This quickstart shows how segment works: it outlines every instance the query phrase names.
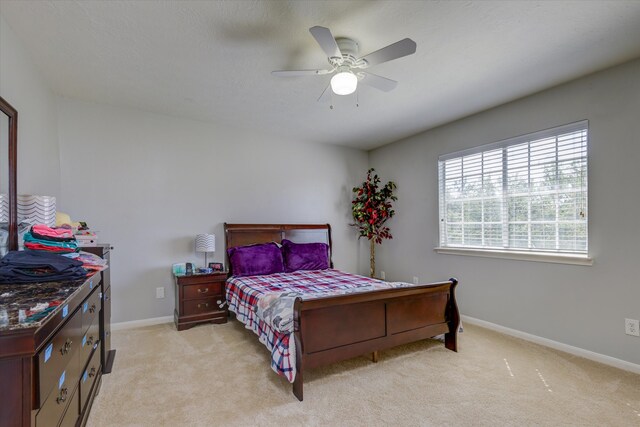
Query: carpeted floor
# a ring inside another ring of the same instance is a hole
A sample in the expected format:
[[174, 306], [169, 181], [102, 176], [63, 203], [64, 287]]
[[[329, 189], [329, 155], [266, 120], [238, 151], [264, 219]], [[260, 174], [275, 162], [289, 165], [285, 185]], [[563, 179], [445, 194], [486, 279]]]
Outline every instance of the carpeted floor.
[[305, 402], [298, 402], [291, 392], [291, 385], [271, 370], [269, 353], [258, 341], [256, 336], [236, 321], [223, 325], [202, 325], [180, 333], [170, 324], [113, 332], [112, 346], [118, 350], [113, 372], [103, 377], [102, 388], [93, 405], [89, 426], [358, 426], [392, 425], [397, 426], [518, 426], [543, 425], [568, 426], [640, 426], [640, 376], [467, 324], [459, 339], [459, 353], [448, 351], [440, 342], [428, 340], [381, 352], [377, 365], [362, 357], [308, 372], [305, 376]]

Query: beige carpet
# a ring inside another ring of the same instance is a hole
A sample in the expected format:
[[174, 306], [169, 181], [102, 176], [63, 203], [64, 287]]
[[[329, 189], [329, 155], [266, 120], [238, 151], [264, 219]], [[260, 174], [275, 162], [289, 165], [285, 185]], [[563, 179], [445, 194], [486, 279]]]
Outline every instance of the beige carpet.
[[467, 324], [459, 339], [459, 353], [450, 352], [439, 342], [429, 340], [381, 352], [379, 364], [362, 357], [308, 372], [305, 379], [305, 402], [298, 402], [292, 393], [290, 384], [271, 370], [269, 353], [257, 340], [256, 336], [236, 321], [223, 325], [203, 325], [178, 333], [171, 324], [114, 332], [112, 343], [117, 352], [113, 373], [103, 377], [102, 388], [95, 401], [89, 421], [89, 426], [292, 426], [307, 425], [348, 426], [401, 425], [508, 426], [545, 425], [640, 426], [640, 375], [633, 374]]

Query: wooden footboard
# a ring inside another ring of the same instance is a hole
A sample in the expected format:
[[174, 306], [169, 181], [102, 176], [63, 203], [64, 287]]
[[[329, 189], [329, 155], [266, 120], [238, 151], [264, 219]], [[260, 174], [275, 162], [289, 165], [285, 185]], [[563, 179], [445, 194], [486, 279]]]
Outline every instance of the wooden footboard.
[[457, 332], [459, 325], [459, 314], [455, 298], [456, 278], [449, 281], [406, 288], [400, 288], [330, 297], [305, 301], [298, 299], [295, 304], [294, 313], [295, 326], [294, 333], [296, 349], [296, 376], [293, 385], [293, 391], [298, 400], [303, 401], [303, 379], [305, 370], [321, 366], [400, 345], [444, 334], [446, 348], [457, 352]]

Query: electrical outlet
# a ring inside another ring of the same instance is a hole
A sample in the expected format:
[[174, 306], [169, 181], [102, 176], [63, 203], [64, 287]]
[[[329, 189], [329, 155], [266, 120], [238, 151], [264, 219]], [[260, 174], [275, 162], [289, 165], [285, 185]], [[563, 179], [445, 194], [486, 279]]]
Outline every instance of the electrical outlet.
[[165, 298], [165, 291], [164, 287], [157, 287], [156, 290], [156, 297], [157, 299], [161, 299]]
[[636, 336], [640, 337], [640, 324], [639, 320], [635, 319], [630, 319], [626, 318], [625, 321], [625, 332], [627, 335]]
[[417, 276], [413, 276], [413, 282], [414, 284], [418, 284], [419, 282], [419, 278]]
[[386, 276], [385, 271], [380, 271], [380, 279], [385, 280], [386, 278]]

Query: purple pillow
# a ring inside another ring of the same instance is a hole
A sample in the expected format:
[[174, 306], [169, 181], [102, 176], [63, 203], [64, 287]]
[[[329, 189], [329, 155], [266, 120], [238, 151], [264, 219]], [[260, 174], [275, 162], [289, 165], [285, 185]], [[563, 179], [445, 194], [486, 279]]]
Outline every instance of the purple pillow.
[[324, 243], [312, 243], [298, 244], [285, 239], [282, 242], [282, 250], [284, 258], [284, 264], [285, 272], [291, 272], [299, 270], [323, 270], [329, 268], [329, 246]]
[[283, 259], [281, 251], [277, 244], [273, 243], [259, 244], [229, 248], [227, 252], [231, 266], [233, 276], [265, 275], [284, 272]]

